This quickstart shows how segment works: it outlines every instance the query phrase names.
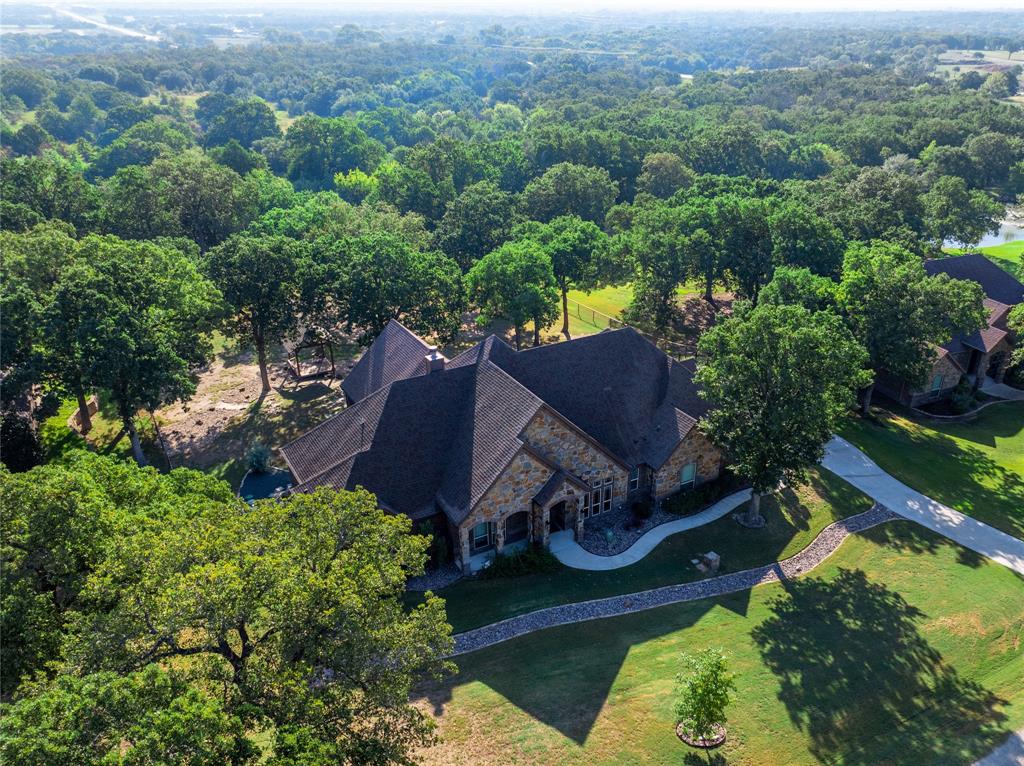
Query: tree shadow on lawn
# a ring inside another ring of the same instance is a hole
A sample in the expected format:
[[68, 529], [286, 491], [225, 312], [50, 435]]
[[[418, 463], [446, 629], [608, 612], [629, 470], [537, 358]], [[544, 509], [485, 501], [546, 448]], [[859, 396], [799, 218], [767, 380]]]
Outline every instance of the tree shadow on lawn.
[[953, 546], [956, 550], [958, 563], [973, 568], [979, 568], [987, 559], [980, 554], [963, 546], [955, 544], [948, 539], [909, 520], [901, 520], [876, 526], [860, 533], [878, 544], [896, 550], [919, 554], [925, 553], [933, 555], [945, 548]]
[[868, 579], [862, 570], [842, 570], [833, 580], [811, 579], [784, 581], [785, 593], [768, 602], [773, 614], [750, 633], [766, 665], [777, 675], [781, 686], [779, 694], [792, 722], [810, 736], [812, 754], [823, 762], [840, 762], [846, 765], [968, 763], [998, 745], [1006, 733], [1001, 726], [1007, 717], [999, 708], [1007, 703], [972, 680], [962, 678], [917, 630], [916, 623], [926, 616], [898, 593]]
[[[458, 675], [441, 682], [424, 685], [416, 694], [432, 704], [435, 715], [440, 715], [451, 698], [453, 687], [479, 682], [492, 689], [522, 711], [582, 746], [607, 702], [611, 689], [632, 647], [692, 626], [715, 606], [723, 606], [741, 596], [744, 605], [728, 604], [733, 612], [743, 610], [750, 591], [733, 596], [699, 601], [646, 613], [659, 615], [659, 619], [633, 619], [611, 623], [607, 620], [597, 620], [549, 629], [523, 640], [513, 640], [475, 652], [467, 658], [453, 658], [460, 667]], [[666, 663], [664, 677], [671, 678], [679, 669]], [[665, 658], [674, 663], [675, 655]]]
[[[1024, 539], [1024, 477], [998, 463], [982, 450], [963, 443], [924, 424], [915, 423], [916, 428], [902, 427], [883, 418], [879, 420], [861, 421], [864, 435], [876, 442], [877, 450], [868, 442], [865, 450], [881, 467], [917, 490], [968, 515], [976, 515], [979, 520], [993, 523], [991, 516], [996, 514], [1005, 523], [995, 525], [1012, 535]], [[998, 436], [1012, 436], [1020, 431], [1020, 424], [999, 422]], [[958, 438], [965, 438], [969, 428], [964, 426], [964, 433], [958, 432]], [[980, 443], [982, 438], [977, 433], [973, 440]], [[985, 432], [992, 434], [994, 430], [986, 427]]]

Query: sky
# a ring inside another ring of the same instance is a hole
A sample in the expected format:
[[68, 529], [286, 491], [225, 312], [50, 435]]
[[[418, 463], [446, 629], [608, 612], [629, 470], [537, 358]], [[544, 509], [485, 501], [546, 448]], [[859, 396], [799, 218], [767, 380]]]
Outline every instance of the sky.
[[162, 8], [245, 9], [305, 10], [406, 11], [484, 11], [503, 14], [584, 12], [590, 14], [600, 10], [625, 11], [644, 10], [690, 12], [710, 11], [775, 12], [869, 11], [1024, 10], [1024, 0], [78, 0], [84, 5], [125, 9], [133, 7]]

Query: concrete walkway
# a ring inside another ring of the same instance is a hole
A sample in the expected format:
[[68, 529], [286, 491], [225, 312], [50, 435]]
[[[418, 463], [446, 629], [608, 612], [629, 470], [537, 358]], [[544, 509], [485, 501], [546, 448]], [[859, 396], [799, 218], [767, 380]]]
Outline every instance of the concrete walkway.
[[952, 509], [912, 489], [885, 472], [866, 455], [841, 437], [834, 437], [827, 445], [823, 466], [856, 487], [876, 501], [902, 516], [938, 533], [990, 559], [1024, 575], [1024, 541], [1014, 537]]
[[985, 382], [980, 386], [980, 390], [986, 394], [1001, 399], [1007, 400], [1024, 401], [1024, 390], [1018, 389], [1002, 383], [995, 383], [991, 378], [986, 378]]
[[900, 517], [876, 503], [870, 510], [835, 522], [821, 531], [807, 547], [787, 559], [746, 570], [659, 588], [586, 601], [568, 603], [527, 613], [455, 635], [454, 656], [474, 651], [538, 631], [558, 626], [634, 613], [672, 604], [709, 598], [750, 589], [758, 585], [801, 576], [816, 567], [836, 550], [849, 535]]
[[623, 552], [609, 557], [588, 552], [574, 540], [572, 530], [553, 533], [550, 538], [550, 550], [561, 563], [572, 568], [593, 571], [607, 571], [631, 565], [641, 560], [666, 538], [674, 534], [692, 529], [716, 521], [750, 499], [750, 489], [731, 494], [697, 514], [660, 524], [644, 534]]
[[987, 756], [976, 762], [973, 766], [1024, 766], [1024, 728], [1010, 735], [1006, 741]]

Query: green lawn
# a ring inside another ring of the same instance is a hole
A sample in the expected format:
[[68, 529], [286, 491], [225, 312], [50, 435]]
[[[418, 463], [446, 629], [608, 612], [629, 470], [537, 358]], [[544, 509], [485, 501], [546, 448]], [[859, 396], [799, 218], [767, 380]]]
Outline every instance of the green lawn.
[[[92, 418], [93, 427], [88, 436], [88, 441], [67, 426], [67, 421], [77, 410], [77, 403], [72, 398], [63, 402], [56, 414], [41, 423], [40, 436], [45, 462], [56, 460], [70, 450], [91, 448], [103, 454], [112, 454], [132, 460], [131, 444], [122, 424], [116, 415], [116, 408], [106, 395], [101, 394], [99, 402], [100, 409]], [[158, 444], [155, 431], [148, 415], [138, 417], [136, 422], [144, 452], [151, 465], [161, 469], [166, 468], [166, 460]]]
[[439, 592], [446, 600], [449, 621], [458, 632], [530, 611], [555, 605], [632, 592], [698, 579], [703, 576], [690, 563], [697, 554], [713, 550], [722, 556], [722, 572], [738, 571], [785, 558], [802, 549], [826, 526], [834, 521], [870, 509], [871, 501], [851, 486], [828, 472], [820, 472], [808, 486], [782, 492], [778, 499], [766, 499], [761, 508], [769, 524], [763, 530], [750, 530], [740, 527], [728, 516], [708, 525], [669, 537], [640, 562], [625, 568], [603, 572], [591, 572], [563, 567], [552, 573], [535, 574], [513, 579], [465, 580]]
[[[583, 305], [578, 308], [570, 303], [570, 332], [573, 337], [600, 332], [608, 327], [606, 317], [588, 315], [588, 308], [609, 316], [619, 318], [632, 299], [632, 286], [626, 285], [605, 287], [589, 293], [574, 289], [568, 293], [568, 298]], [[681, 301], [693, 295], [701, 294], [701, 289], [697, 285], [684, 284], [677, 289], [677, 295]], [[561, 311], [559, 308], [559, 317], [550, 327], [546, 328], [546, 333], [553, 334], [559, 333], [562, 325]]]
[[712, 756], [711, 763], [747, 766], [838, 764], [848, 766], [969, 764], [1001, 742], [1009, 731], [1024, 725], [1024, 579], [908, 522], [892, 522], [848, 539], [832, 557], [806, 577], [734, 595], [544, 631], [455, 659], [461, 672], [445, 682], [423, 689], [420, 704], [438, 716], [441, 743], [419, 754], [424, 764], [704, 764], [706, 756], [683, 745], [673, 734], [672, 693], [681, 653], [711, 646], [723, 649], [737, 678], [736, 700], [729, 711], [729, 741]]
[[839, 433], [868, 454], [885, 470], [920, 492], [1017, 537], [1024, 538], [1024, 403], [1006, 403], [985, 408], [974, 423], [948, 424], [913, 421], [905, 417], [879, 410], [877, 419], [849, 418]]

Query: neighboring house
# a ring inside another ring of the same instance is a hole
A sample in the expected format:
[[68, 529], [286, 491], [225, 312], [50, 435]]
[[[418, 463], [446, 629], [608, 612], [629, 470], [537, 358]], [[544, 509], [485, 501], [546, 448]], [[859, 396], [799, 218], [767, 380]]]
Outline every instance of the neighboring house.
[[493, 335], [450, 361], [393, 320], [353, 369], [343, 385], [352, 405], [281, 449], [300, 493], [321, 486], [349, 489], [361, 486], [376, 494], [380, 507], [447, 531], [460, 568], [477, 569], [493, 552], [532, 541], [546, 546], [551, 533], [568, 529], [578, 537], [589, 519], [641, 498], [660, 498], [718, 477], [722, 456], [696, 425], [709, 406], [699, 397], [693, 380], [694, 364], [672, 360], [630, 327], [518, 352]]
[[980, 253], [925, 261], [925, 268], [929, 275], [946, 274], [954, 279], [973, 280], [981, 286], [985, 295], [984, 306], [988, 314], [986, 327], [970, 334], [958, 334], [948, 342], [936, 348], [937, 354], [926, 385], [919, 389], [913, 389], [894, 379], [880, 375], [878, 389], [906, 405], [915, 406], [948, 398], [963, 378], [973, 385], [981, 385], [985, 376], [1001, 383], [1009, 362], [1013, 340], [1007, 328], [1007, 315], [1015, 305], [1024, 302], [1024, 285]]

